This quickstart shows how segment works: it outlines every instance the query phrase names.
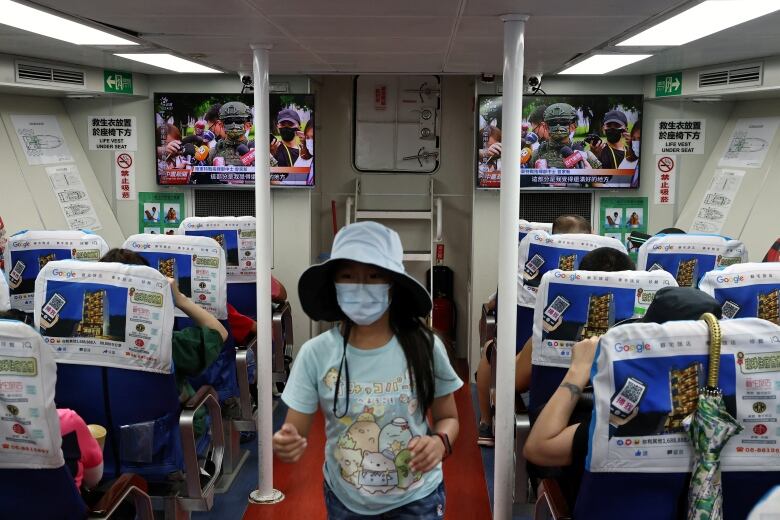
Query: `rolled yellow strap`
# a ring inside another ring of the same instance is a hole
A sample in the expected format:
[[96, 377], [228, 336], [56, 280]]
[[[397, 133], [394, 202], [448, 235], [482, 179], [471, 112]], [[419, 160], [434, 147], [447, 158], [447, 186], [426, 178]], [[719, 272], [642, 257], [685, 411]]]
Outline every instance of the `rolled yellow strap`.
[[709, 330], [709, 365], [707, 386], [710, 388], [716, 388], [718, 385], [721, 345], [721, 329], [717, 318], [712, 313], [705, 313], [699, 318], [707, 323]]

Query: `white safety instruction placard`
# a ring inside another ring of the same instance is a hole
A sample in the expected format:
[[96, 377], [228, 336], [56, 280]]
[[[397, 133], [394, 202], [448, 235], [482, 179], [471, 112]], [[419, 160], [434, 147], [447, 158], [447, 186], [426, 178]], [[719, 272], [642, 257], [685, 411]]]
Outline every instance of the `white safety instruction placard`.
[[34, 230], [15, 234], [9, 238], [4, 254], [4, 262], [10, 291], [11, 307], [26, 312], [32, 312], [36, 279], [40, 271], [48, 262], [56, 260], [73, 259], [90, 262], [97, 262], [108, 250], [108, 246], [104, 239], [98, 235], [81, 231], [40, 231]]
[[211, 238], [217, 241], [225, 252], [227, 277], [227, 282], [256, 282], [256, 218], [251, 216], [242, 217], [188, 217], [180, 224], [179, 233], [191, 236], [201, 236]]
[[780, 117], [763, 117], [761, 118], [746, 118], [738, 119], [730, 137], [728, 144], [719, 162], [719, 167], [758, 168], [762, 166], [780, 123]]
[[[697, 408], [699, 389], [707, 384], [709, 328], [704, 321], [672, 321], [662, 325], [651, 323], [629, 324], [614, 328], [601, 338], [594, 366], [594, 407], [589, 454], [586, 465], [590, 472], [664, 473], [691, 471], [694, 458], [690, 438], [685, 426], [686, 420]], [[757, 318], [720, 321], [722, 337], [718, 384], [726, 410], [736, 421], [737, 433], [727, 441], [720, 455], [721, 471], [776, 471], [780, 460], [780, 430], [777, 426], [780, 414], [777, 404], [777, 393], [780, 381], [780, 326]]]
[[735, 199], [745, 174], [743, 170], [717, 170], [708, 189], [704, 195], [690, 228], [690, 232], [717, 234], [722, 230]]
[[40, 165], [73, 162], [73, 158], [55, 115], [11, 115], [11, 119], [22, 149], [29, 165], [33, 166]]
[[45, 266], [38, 277], [35, 290], [35, 322], [46, 342], [52, 349], [58, 362], [94, 365], [167, 373], [172, 372], [171, 343], [173, 324], [173, 307], [172, 294], [167, 279], [157, 271], [149, 267], [114, 263], [87, 263], [70, 260], [51, 262]]
[[[227, 294], [225, 256], [224, 251], [213, 238], [175, 235], [137, 234], [131, 236], [125, 241], [123, 248], [134, 251], [146, 259], [150, 266], [156, 269], [165, 276], [176, 280], [180, 292], [191, 299], [195, 303], [219, 319], [227, 319]], [[175, 316], [186, 317], [185, 313], [177, 308]]]
[[574, 344], [584, 339], [605, 334], [613, 325], [627, 319], [642, 317], [653, 300], [656, 292], [665, 287], [676, 287], [677, 283], [669, 272], [658, 270], [650, 272], [644, 271], [603, 272], [597, 271], [563, 271], [558, 269], [545, 273], [538, 290], [533, 322], [533, 339], [532, 364], [542, 366], [569, 367], [571, 358], [571, 351]]
[[88, 116], [89, 149], [99, 151], [103, 150], [116, 151], [137, 151], [137, 140], [136, 121], [135, 116]]
[[658, 155], [677, 154], [703, 154], [705, 139], [705, 120], [675, 119], [658, 119], [655, 124], [653, 137], [654, 145], [654, 153]]
[[58, 203], [68, 224], [69, 229], [85, 229], [95, 231], [101, 229], [102, 225], [96, 212], [76, 165], [46, 166], [46, 171], [55, 194]]

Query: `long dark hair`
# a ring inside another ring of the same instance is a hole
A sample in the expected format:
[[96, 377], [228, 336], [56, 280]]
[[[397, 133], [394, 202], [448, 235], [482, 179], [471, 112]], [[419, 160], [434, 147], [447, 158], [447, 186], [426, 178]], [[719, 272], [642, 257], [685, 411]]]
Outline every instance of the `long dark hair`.
[[[435, 395], [434, 354], [433, 350], [436, 334], [422, 319], [411, 312], [414, 307], [409, 303], [410, 295], [400, 289], [400, 284], [393, 283], [394, 290], [391, 304], [389, 310], [390, 326], [404, 352], [410, 377], [410, 392], [416, 396], [418, 407], [424, 418], [432, 405]], [[334, 395], [333, 412], [337, 419], [347, 414], [349, 409], [349, 388], [350, 382], [349, 369], [346, 357], [347, 344], [354, 325], [346, 316], [341, 327], [343, 338], [343, 354], [338, 373]], [[346, 374], [346, 383], [345, 402], [342, 415], [338, 414], [338, 395], [343, 369]], [[393, 281], [399, 275], [387, 272]]]

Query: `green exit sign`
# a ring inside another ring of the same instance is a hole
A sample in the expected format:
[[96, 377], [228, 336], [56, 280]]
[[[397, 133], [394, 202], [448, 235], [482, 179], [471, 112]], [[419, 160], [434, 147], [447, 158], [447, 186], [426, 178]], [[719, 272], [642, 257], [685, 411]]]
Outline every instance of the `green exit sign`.
[[675, 72], [656, 76], [656, 97], [678, 96], [682, 94], [682, 72]]
[[104, 92], [110, 93], [133, 94], [133, 88], [132, 73], [128, 72], [109, 70], [104, 70]]

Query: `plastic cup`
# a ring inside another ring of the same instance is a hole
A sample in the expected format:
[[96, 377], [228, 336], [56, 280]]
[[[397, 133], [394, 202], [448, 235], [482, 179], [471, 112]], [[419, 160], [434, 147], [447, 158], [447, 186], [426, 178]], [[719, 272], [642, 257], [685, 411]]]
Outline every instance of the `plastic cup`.
[[89, 424], [88, 427], [92, 436], [96, 439], [102, 451], [104, 448], [105, 438], [107, 434], [107, 430], [102, 426], [95, 424]]

